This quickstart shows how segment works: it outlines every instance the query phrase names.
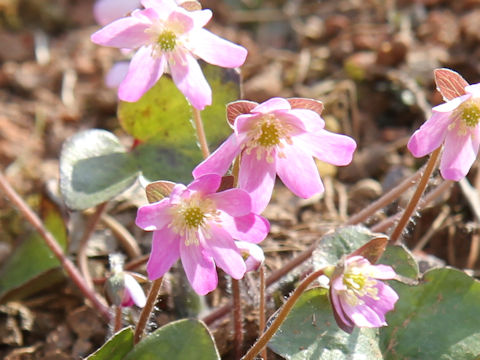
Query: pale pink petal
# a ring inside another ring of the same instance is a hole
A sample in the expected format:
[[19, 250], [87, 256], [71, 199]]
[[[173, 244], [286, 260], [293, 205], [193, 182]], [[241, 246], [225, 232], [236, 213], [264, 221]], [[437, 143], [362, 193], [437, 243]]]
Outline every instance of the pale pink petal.
[[111, 88], [115, 88], [119, 86], [120, 84], [125, 78], [128, 72], [129, 65], [130, 65], [128, 61], [121, 61], [123, 62], [118, 62], [113, 65], [106, 76], [105, 81], [107, 87]]
[[131, 299], [138, 307], [142, 308], [145, 306], [146, 302], [146, 297], [144, 292], [142, 288], [136, 280], [130, 275], [126, 273], [124, 275], [125, 287], [126, 291], [128, 291], [129, 296]]
[[138, 18], [130, 16], [130, 17], [121, 18], [104, 27], [91, 35], [91, 41], [97, 44], [107, 46], [122, 48], [134, 49], [142, 46], [146, 44], [150, 41], [150, 36], [145, 31], [151, 24], [140, 21]]
[[181, 241], [180, 246], [181, 260], [188, 279], [193, 289], [200, 295], [204, 295], [215, 289], [218, 283], [218, 279], [214, 261], [211, 257], [207, 255], [201, 245], [192, 245], [186, 246], [184, 241]]
[[190, 103], [198, 110], [203, 110], [207, 105], [211, 105], [212, 99], [212, 92], [210, 87], [203, 74], [198, 62], [190, 54], [186, 53], [183, 54], [178, 51], [173, 54], [171, 59], [169, 62], [171, 74], [174, 82]]
[[239, 189], [231, 189], [220, 192], [212, 194], [207, 197], [214, 201], [216, 205], [217, 209], [221, 210], [227, 213], [231, 216], [243, 216], [249, 214], [251, 210], [251, 199], [249, 194], [243, 190]]
[[256, 123], [261, 119], [263, 115], [258, 113], [256, 114], [245, 114], [237, 116], [235, 120], [234, 126], [235, 128], [235, 132], [238, 136], [242, 135], [246, 136], [249, 131], [253, 129]]
[[131, 11], [135, 9], [140, 7], [140, 0], [97, 0], [94, 5], [93, 12], [95, 19], [99, 24], [103, 26], [119, 18], [124, 16]]
[[176, 9], [178, 10], [172, 12], [169, 16], [167, 20], [167, 27], [172, 30], [177, 34], [183, 34], [190, 31], [194, 28], [194, 21], [191, 16], [189, 12], [181, 8]]
[[368, 296], [361, 297], [361, 300], [376, 313], [380, 320], [386, 325], [385, 318], [386, 313], [394, 309], [395, 304], [399, 297], [397, 293], [389, 286], [381, 282], [377, 282], [376, 286], [377, 290], [377, 298], [372, 298]]
[[303, 198], [308, 198], [316, 194], [325, 191], [322, 183], [315, 163], [311, 155], [293, 146], [285, 146], [282, 151], [286, 157], [281, 157], [277, 156], [276, 165], [277, 174], [285, 185], [296, 195]]
[[216, 192], [219, 187], [221, 183], [221, 176], [214, 174], [206, 174], [194, 180], [192, 183], [188, 185], [187, 189], [193, 191], [197, 191], [203, 194], [212, 194]]
[[258, 105], [250, 111], [252, 112], [250, 113], [258, 113], [267, 114], [274, 111], [279, 110], [291, 110], [291, 106], [290, 104], [286, 99], [277, 97], [276, 98], [272, 98]]
[[195, 168], [192, 173], [195, 178], [205, 174], [212, 173], [220, 175], [224, 175], [232, 163], [236, 156], [240, 153], [241, 149], [240, 143], [237, 138], [236, 134], [231, 134], [228, 139], [224, 142], [206, 159]]
[[261, 216], [252, 213], [244, 216], [232, 218], [224, 213], [220, 215], [221, 221], [221, 225], [231, 234], [234, 239], [254, 243], [258, 243], [264, 240], [270, 229], [269, 221]]
[[178, 7], [177, 3], [173, 0], [141, 0], [142, 5], [146, 8], [154, 8], [158, 13], [161, 17], [159, 17], [163, 20], [166, 20], [171, 12], [177, 9]]
[[147, 231], [159, 230], [163, 228], [169, 224], [171, 220], [171, 216], [169, 213], [169, 208], [170, 202], [168, 198], [161, 200], [161, 201], [143, 206], [139, 208], [137, 212], [136, 223], [137, 226]]
[[432, 108], [432, 112], [446, 113], [450, 113], [454, 110], [465, 101], [471, 98], [473, 94], [466, 94], [453, 99], [441, 104], [436, 106]]
[[235, 243], [237, 247], [245, 259], [247, 257], [245, 260], [246, 272], [255, 271], [260, 267], [265, 260], [264, 252], [261, 247], [255, 244], [249, 242], [241, 241], [236, 241]]
[[472, 94], [474, 98], [475, 96], [476, 98], [480, 97], [480, 83], [476, 83], [478, 84], [473, 84], [465, 87], [465, 91], [469, 94]]
[[267, 162], [263, 156], [261, 160], [257, 160], [256, 150], [254, 149], [250, 155], [245, 153], [242, 155], [238, 182], [238, 187], [245, 190], [250, 194], [252, 201], [252, 212], [257, 213], [262, 213], [270, 201], [275, 181], [275, 177], [276, 173], [275, 168], [275, 162], [271, 163]]
[[416, 157], [422, 157], [430, 153], [442, 145], [448, 130], [448, 127], [451, 122], [450, 116], [451, 114], [447, 112], [446, 113], [434, 111], [431, 117], [413, 134], [408, 143], [407, 146], [412, 155]]
[[321, 131], [325, 126], [325, 121], [321, 118], [319, 114], [314, 111], [306, 109], [293, 109], [288, 111], [288, 114], [292, 115], [298, 118], [303, 124], [303, 128], [309, 132], [313, 132], [315, 133]]
[[178, 235], [168, 228], [163, 229], [165, 230], [154, 231], [153, 237], [151, 253], [146, 267], [149, 280], [154, 280], [163, 276], [179, 258], [180, 254], [180, 242], [183, 243], [180, 239]]
[[213, 14], [211, 10], [209, 9], [204, 9], [202, 10], [192, 11], [191, 10], [190, 15], [194, 21], [194, 27], [197, 28], [201, 28], [205, 26], [210, 20], [211, 19]]
[[462, 135], [458, 135], [455, 128], [447, 132], [444, 149], [440, 165], [440, 171], [444, 179], [458, 181], [466, 176], [476, 158], [478, 151], [478, 141], [473, 142], [471, 134]]
[[394, 279], [396, 276], [396, 274], [394, 270], [391, 266], [385, 265], [370, 265], [369, 267], [368, 276], [372, 277], [372, 278], [384, 280]]
[[247, 51], [244, 47], [237, 45], [218, 36], [205, 29], [197, 29], [189, 34], [190, 41], [188, 44], [188, 48], [191, 52], [205, 61], [211, 64], [227, 68], [232, 68], [241, 66], [245, 61], [247, 55]]
[[352, 160], [354, 152], [356, 148], [356, 142], [351, 138], [345, 135], [333, 133], [322, 129], [319, 133], [307, 133], [298, 135], [292, 139], [295, 146], [303, 149], [320, 160], [338, 166], [348, 165]]
[[217, 266], [224, 270], [224, 271], [235, 279], [240, 279], [244, 276], [246, 269], [245, 263], [230, 234], [222, 228], [213, 224], [210, 226], [211, 236], [204, 241], [208, 252], [213, 258]]
[[135, 54], [130, 63], [128, 74], [119, 86], [118, 95], [120, 100], [131, 102], [137, 101], [156, 83], [163, 73], [165, 60], [163, 56], [159, 58], [155, 58], [151, 57], [151, 47], [141, 47]]

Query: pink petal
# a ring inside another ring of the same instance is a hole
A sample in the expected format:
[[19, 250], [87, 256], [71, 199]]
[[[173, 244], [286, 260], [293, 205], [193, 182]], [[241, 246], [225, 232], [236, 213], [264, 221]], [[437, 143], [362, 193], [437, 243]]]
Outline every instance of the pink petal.
[[249, 155], [245, 153], [242, 155], [238, 183], [238, 187], [245, 190], [250, 194], [252, 201], [252, 212], [259, 214], [264, 210], [270, 201], [275, 181], [275, 177], [276, 173], [275, 168], [275, 163], [268, 163], [264, 157], [258, 161], [255, 149]]
[[206, 174], [194, 180], [192, 183], [188, 185], [187, 189], [193, 191], [197, 191], [203, 194], [212, 194], [216, 192], [219, 187], [221, 183], [221, 176], [214, 174]]
[[472, 135], [468, 134], [464, 135], [458, 135], [456, 128], [451, 130], [447, 132], [444, 149], [440, 165], [440, 170], [444, 179], [458, 181], [466, 176], [476, 158], [478, 152], [479, 146], [478, 132], [474, 135], [475, 141], [472, 140]]
[[103, 26], [119, 18], [124, 16], [131, 11], [135, 9], [140, 7], [140, 0], [97, 0], [94, 5], [93, 11], [95, 19], [99, 24]]
[[347, 136], [330, 132], [322, 129], [319, 133], [309, 133], [301, 134], [293, 138], [293, 143], [299, 148], [303, 148], [315, 157], [325, 162], [338, 166], [348, 165], [352, 160], [354, 152], [356, 148], [356, 142], [351, 138]]
[[205, 252], [200, 245], [192, 245], [186, 246], [184, 241], [181, 241], [180, 246], [181, 260], [188, 279], [193, 289], [200, 295], [204, 295], [213, 290], [217, 287], [218, 281], [217, 273], [213, 259], [205, 254], [203, 253]]
[[365, 303], [369, 307], [376, 313], [381, 321], [385, 324], [385, 314], [390, 311], [394, 309], [395, 304], [399, 298], [398, 294], [389, 286], [381, 282], [377, 282], [376, 286], [377, 290], [377, 295], [378, 299], [374, 299], [368, 296], [365, 296], [361, 298]]
[[387, 280], [396, 278], [397, 275], [392, 267], [387, 265], [372, 265], [369, 267], [368, 276], [369, 276], [376, 279]]
[[444, 113], [434, 111], [431, 117], [413, 134], [408, 143], [407, 146], [414, 157], [422, 157], [430, 153], [442, 145], [446, 135], [448, 127], [451, 122], [450, 115], [452, 114], [448, 112]]
[[173, 11], [177, 9], [178, 7], [177, 3], [173, 0], [141, 0], [142, 5], [146, 8], [154, 8], [159, 15], [160, 15], [162, 20], [166, 20], [169, 14]]
[[214, 201], [218, 209], [224, 211], [232, 216], [241, 216], [249, 214], [251, 209], [251, 199], [249, 194], [243, 190], [239, 189], [230, 189], [217, 193], [211, 194], [208, 198]]
[[241, 66], [245, 61], [248, 52], [244, 47], [237, 45], [218, 36], [205, 29], [197, 29], [189, 34], [190, 41], [189, 44], [189, 49], [192, 53], [211, 64], [227, 68], [232, 68]]
[[151, 57], [151, 47], [145, 46], [138, 50], [132, 59], [130, 64], [128, 74], [119, 86], [118, 95], [121, 100], [130, 102], [134, 102], [140, 99], [158, 80], [163, 74], [165, 63], [165, 57], [155, 58]]
[[335, 286], [338, 287], [338, 282], [342, 283], [342, 275], [333, 280], [329, 291], [330, 295], [330, 299], [332, 303], [333, 313], [338, 326], [343, 330], [349, 333], [353, 332], [354, 324], [346, 315], [343, 309], [340, 301], [339, 294], [335, 289]]
[[319, 115], [319, 114], [314, 111], [306, 109], [293, 109], [289, 111], [288, 110], [288, 114], [292, 115], [298, 118], [303, 124], [303, 128], [310, 132], [318, 132], [325, 128], [325, 123], [323, 119]]
[[276, 98], [272, 98], [260, 104], [253, 109], [252, 108], [251, 113], [258, 113], [267, 114], [273, 111], [280, 110], [291, 110], [291, 106], [290, 104], [286, 99], [277, 97]]
[[165, 230], [154, 231], [153, 237], [151, 253], [146, 267], [149, 279], [152, 280], [158, 279], [164, 275], [178, 259], [180, 255], [180, 249], [179, 242], [183, 243], [180, 239], [178, 235], [168, 228], [163, 229]]
[[107, 46], [122, 48], [134, 49], [146, 44], [150, 41], [150, 36], [144, 31], [149, 28], [151, 24], [140, 21], [138, 18], [130, 16], [129, 17], [121, 18], [104, 27], [91, 35], [91, 41], [97, 44]]
[[432, 112], [450, 113], [454, 110], [465, 101], [471, 98], [473, 94], [467, 94], [455, 98], [451, 100], [436, 106], [432, 108]]
[[177, 52], [174, 53], [169, 61], [170, 69], [173, 80], [176, 85], [192, 105], [194, 107], [199, 110], [203, 110], [207, 105], [211, 105], [212, 101], [212, 92], [210, 87], [204, 76], [198, 62], [190, 54]]
[[234, 239], [244, 241], [251, 243], [258, 243], [265, 239], [270, 229], [269, 221], [262, 217], [262, 216], [251, 213], [247, 215], [233, 218], [225, 214], [220, 214], [222, 226], [231, 234]]
[[384, 319], [384, 315], [380, 316], [371, 308], [365, 304], [354, 306], [349, 305], [346, 300], [342, 297], [339, 298], [342, 307], [347, 317], [353, 321], [356, 326], [361, 327], [366, 327], [370, 328], [375, 327], [379, 327], [387, 325]]
[[211, 233], [211, 237], [205, 240], [206, 246], [208, 253], [212, 256], [215, 261], [216, 265], [222, 269], [231, 276], [236, 279], [240, 279], [244, 276], [246, 269], [245, 263], [230, 234], [222, 228], [212, 224], [210, 228]]
[[120, 84], [125, 78], [128, 72], [129, 65], [130, 65], [128, 61], [121, 61], [123, 62], [118, 62], [114, 64], [106, 76], [105, 81], [107, 87], [111, 88], [115, 88], [119, 86]]
[[472, 94], [472, 96], [477, 98], [480, 97], [480, 83], [476, 83], [478, 84], [473, 84], [465, 87], [465, 91], [469, 94]]
[[197, 28], [201, 28], [203, 27], [209, 22], [213, 15], [211, 10], [209, 9], [205, 9], [201, 10], [188, 12], [194, 21], [194, 27]]
[[169, 213], [170, 202], [168, 198], [166, 198], [158, 202], [142, 206], [138, 209], [137, 214], [136, 221], [136, 225], [146, 231], [152, 231], [159, 230], [163, 228], [169, 224], [171, 220], [171, 216]]
[[292, 146], [285, 146], [282, 151], [286, 157], [281, 157], [277, 156], [276, 163], [277, 174], [285, 185], [296, 195], [303, 198], [308, 198], [316, 194], [325, 191], [322, 183], [315, 163], [312, 157], [308, 154]]
[[190, 13], [182, 8], [178, 8], [174, 11], [168, 16], [167, 23], [168, 23], [167, 27], [172, 30], [177, 34], [183, 34], [188, 32], [194, 28], [194, 21], [191, 16]]
[[250, 130], [254, 129], [255, 124], [261, 119], [263, 115], [259, 113], [255, 114], [247, 114], [239, 115], [235, 120], [234, 127], [235, 133], [239, 136], [241, 135], [246, 136]]
[[145, 306], [146, 302], [146, 297], [144, 292], [142, 288], [136, 280], [130, 275], [126, 273], [124, 275], [125, 287], [128, 292], [131, 299], [138, 307], [142, 308]]
[[256, 271], [262, 264], [265, 260], [264, 252], [261, 247], [255, 244], [249, 242], [241, 241], [235, 241], [236, 246], [243, 255], [243, 257], [247, 256], [245, 262], [246, 268], [246, 272], [252, 271]]
[[236, 134], [233, 134], [224, 142], [206, 159], [195, 168], [192, 173], [195, 178], [197, 178], [202, 175], [210, 173], [221, 175], [225, 174], [228, 169], [237, 155], [240, 153], [241, 149], [240, 143]]

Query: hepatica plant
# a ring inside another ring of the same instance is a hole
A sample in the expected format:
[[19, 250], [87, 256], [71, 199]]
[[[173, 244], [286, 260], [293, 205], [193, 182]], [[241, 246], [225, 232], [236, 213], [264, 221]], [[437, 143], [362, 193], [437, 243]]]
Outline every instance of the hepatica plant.
[[[477, 156], [480, 139], [480, 84], [470, 85], [456, 72], [438, 68], [434, 74], [437, 87], [447, 102], [433, 107], [431, 116], [412, 136], [407, 147], [416, 158], [431, 154], [425, 169], [418, 170], [418, 185], [405, 210], [371, 229], [360, 226], [416, 183], [408, 180], [349, 218], [339, 217], [304, 251], [280, 264], [270, 261], [268, 249], [278, 249], [278, 237], [302, 237], [304, 232], [269, 235], [270, 225], [265, 217], [275, 186], [276, 175], [297, 197], [308, 198], [326, 192], [331, 201], [343, 202], [324, 186], [316, 159], [338, 166], [349, 166], [358, 144], [352, 137], [326, 129], [321, 99], [274, 97], [261, 103], [240, 99], [238, 72], [226, 70], [244, 65], [248, 50], [205, 29], [213, 14], [196, 1], [150, 0], [120, 2], [117, 9], [109, 0], [98, 1], [95, 14], [104, 27], [90, 36], [95, 44], [128, 50], [133, 56], [118, 90], [121, 123], [128, 135], [123, 143], [109, 131], [93, 129], [74, 136], [65, 143], [60, 160], [61, 190], [70, 209], [81, 210], [97, 206], [89, 228], [93, 229], [107, 207], [107, 201], [136, 182], [145, 188], [146, 198], [134, 200], [142, 203], [131, 222], [152, 235], [142, 249], [128, 233], [121, 232], [133, 262], [115, 261], [111, 271], [94, 283], [104, 283], [112, 309], [108, 308], [90, 278], [85, 251], [78, 251], [79, 271], [45, 231], [40, 232], [71, 278], [116, 333], [88, 359], [221, 359], [208, 327], [233, 310], [231, 358], [255, 359], [267, 347], [287, 359], [408, 359], [473, 359], [480, 354], [480, 284], [473, 278], [454, 268], [435, 269], [420, 275], [415, 259], [401, 242], [405, 227], [416, 210], [425, 190], [441, 156], [440, 171], [445, 180], [464, 181]], [[202, 311], [203, 318], [173, 321], [152, 332], [145, 331], [160, 292], [174, 300], [162, 303], [163, 310], [178, 303], [206, 304], [199, 296], [206, 295], [211, 308]], [[312, 260], [290, 279], [293, 290], [286, 298], [265, 289], [308, 259]], [[244, 337], [243, 322], [254, 322], [258, 313], [258, 333]], [[0, 185], [12, 202], [19, 203], [1, 176]], [[148, 295], [144, 294], [140, 275], [130, 272], [147, 273]], [[5, 298], [20, 287], [16, 283], [1, 294]], [[276, 305], [266, 305], [267, 294], [276, 299]], [[179, 297], [173, 290], [178, 282], [183, 291]], [[183, 280], [181, 268], [174, 265], [180, 260], [187, 280]], [[82, 248], [87, 243], [90, 229], [85, 231]], [[265, 313], [274, 314], [266, 327]], [[22, 259], [36, 255], [26, 250]], [[17, 263], [11, 259], [8, 271]], [[38, 271], [31, 279], [40, 279]]]

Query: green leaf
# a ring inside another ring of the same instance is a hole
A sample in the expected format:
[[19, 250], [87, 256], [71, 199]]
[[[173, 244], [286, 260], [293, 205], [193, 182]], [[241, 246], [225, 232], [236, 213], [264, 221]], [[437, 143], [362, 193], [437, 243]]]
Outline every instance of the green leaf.
[[381, 329], [380, 334], [381, 345], [386, 359], [413, 359], [438, 360], [445, 359], [464, 360], [475, 359], [480, 353], [480, 283], [459, 270], [448, 268], [429, 270], [424, 276], [422, 283], [417, 286], [410, 286], [395, 282], [391, 282], [400, 297], [395, 306], [395, 310], [387, 314], [387, 322], [389, 326]]
[[93, 129], [76, 134], [66, 141], [63, 146], [60, 159], [60, 187], [66, 203], [71, 209], [82, 210], [99, 204], [111, 198], [124, 190], [134, 182], [138, 173], [138, 168], [135, 160], [131, 154], [126, 153], [116, 136], [106, 130]]
[[[64, 279], [63, 273], [59, 267], [60, 263], [50, 250], [40, 235], [36, 232], [31, 234], [23, 243], [18, 246], [2, 267], [0, 270], [0, 302], [5, 302], [11, 300], [24, 298], [36, 292], [51, 286]], [[63, 220], [57, 209], [50, 206], [45, 211], [44, 221], [46, 228], [50, 231], [61, 247], [65, 250], [67, 247], [67, 231]]]
[[[170, 77], [164, 75], [138, 102], [120, 102], [118, 109], [118, 116], [121, 124], [125, 131], [142, 142], [133, 152], [139, 167], [146, 178], [151, 181], [164, 180], [187, 183], [192, 180], [191, 172], [196, 165], [203, 160], [193, 123], [193, 111], [184, 96], [176, 87]], [[213, 92], [212, 105], [207, 107], [201, 113], [208, 144], [212, 151], [233, 132], [226, 121], [226, 104], [237, 99], [240, 95], [239, 76], [233, 69], [224, 69], [206, 64], [202, 68]]]
[[335, 322], [330, 304], [325, 289], [316, 288], [309, 290], [302, 294], [285, 321], [271, 340], [268, 345], [273, 351], [287, 359], [297, 360], [346, 359], [382, 359], [378, 344], [378, 329], [355, 329], [351, 335], [339, 329]]
[[367, 228], [360, 226], [348, 226], [337, 229], [334, 233], [324, 236], [318, 247], [313, 254], [313, 260], [314, 268], [319, 269], [329, 266], [336, 265], [343, 256], [350, 254], [372, 240], [381, 237], [386, 237], [383, 234], [373, 233]]
[[159, 359], [178, 360], [190, 359], [201, 360], [219, 360], [220, 357], [214, 343], [211, 335], [206, 327], [202, 322], [192, 319], [185, 319], [170, 323], [164, 326], [142, 339], [134, 348], [123, 360], [155, 360]]
[[134, 345], [134, 333], [131, 327], [128, 327], [121, 330], [112, 336], [102, 347], [86, 358], [86, 360], [122, 360], [127, 353], [131, 351]]

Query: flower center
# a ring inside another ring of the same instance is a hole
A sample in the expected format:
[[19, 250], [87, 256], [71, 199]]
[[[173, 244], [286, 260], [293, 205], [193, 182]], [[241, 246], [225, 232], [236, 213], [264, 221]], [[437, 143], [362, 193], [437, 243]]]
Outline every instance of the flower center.
[[474, 127], [478, 125], [480, 118], [480, 107], [477, 101], [473, 100], [471, 100], [462, 104], [459, 108], [459, 115], [460, 117], [466, 125], [470, 127]]
[[177, 37], [176, 35], [173, 31], [169, 30], [165, 30], [159, 34], [157, 40], [157, 45], [159, 49], [165, 52], [169, 52], [175, 49]]
[[360, 268], [354, 268], [346, 271], [343, 276], [343, 283], [347, 289], [346, 290], [346, 297], [347, 301], [350, 305], [355, 306], [364, 302], [360, 298], [365, 296], [369, 296], [373, 299], [378, 300], [378, 290], [375, 285], [378, 282], [374, 279], [369, 277], [362, 273]]
[[212, 200], [201, 198], [197, 193], [187, 199], [183, 199], [179, 204], [173, 206], [170, 211], [172, 216], [172, 223], [168, 226], [173, 229], [173, 231], [183, 237], [186, 245], [198, 245], [200, 231], [203, 235], [205, 239], [210, 237], [209, 222], [214, 221], [219, 222], [219, 213], [215, 206], [215, 204]]
[[286, 157], [281, 150], [284, 146], [283, 141], [291, 145], [292, 141], [290, 135], [292, 131], [292, 127], [289, 125], [284, 123], [273, 114], [267, 114], [258, 119], [257, 123], [253, 127], [248, 134], [248, 141], [243, 146], [247, 154], [249, 154], [255, 149], [257, 156], [257, 160], [261, 160], [264, 153], [267, 162], [272, 163], [274, 160], [274, 150], [277, 150], [277, 155], [280, 157]]

